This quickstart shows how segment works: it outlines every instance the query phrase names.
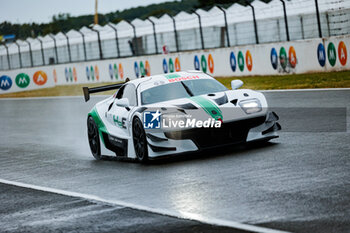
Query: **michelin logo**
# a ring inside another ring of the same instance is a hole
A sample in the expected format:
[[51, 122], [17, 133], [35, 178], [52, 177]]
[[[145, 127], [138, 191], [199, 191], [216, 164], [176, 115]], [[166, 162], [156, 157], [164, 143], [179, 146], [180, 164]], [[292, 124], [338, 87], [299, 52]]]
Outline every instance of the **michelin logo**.
[[157, 129], [161, 128], [161, 114], [158, 109], [157, 111], [147, 111], [143, 113], [144, 123], [144, 128], [149, 129]]

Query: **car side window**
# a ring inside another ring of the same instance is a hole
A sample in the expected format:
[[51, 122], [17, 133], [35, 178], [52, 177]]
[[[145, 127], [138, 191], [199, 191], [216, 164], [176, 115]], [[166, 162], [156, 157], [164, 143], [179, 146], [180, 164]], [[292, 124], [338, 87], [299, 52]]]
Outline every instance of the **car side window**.
[[117, 91], [115, 99], [116, 98], [117, 99], [121, 99], [125, 88], [125, 85], [123, 86]]
[[[127, 84], [123, 90], [122, 97], [123, 98], [127, 98], [129, 101], [130, 106], [135, 106], [137, 105], [136, 96], [136, 91], [134, 85], [130, 84]], [[119, 92], [118, 93], [119, 95]]]

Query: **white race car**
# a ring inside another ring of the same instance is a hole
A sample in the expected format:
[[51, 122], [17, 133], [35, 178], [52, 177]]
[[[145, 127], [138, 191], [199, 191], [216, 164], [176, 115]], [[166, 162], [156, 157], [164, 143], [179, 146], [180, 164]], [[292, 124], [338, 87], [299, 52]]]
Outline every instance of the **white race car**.
[[233, 144], [257, 141], [266, 141], [278, 137], [277, 131], [282, 127], [277, 123], [278, 117], [276, 113], [268, 111], [266, 98], [262, 93], [247, 89], [239, 89], [244, 83], [237, 79], [231, 82], [232, 90], [228, 90], [225, 86], [207, 74], [197, 71], [186, 71], [152, 76], [134, 80], [121, 84], [117, 84], [93, 88], [83, 87], [85, 100], [88, 101], [91, 93], [115, 89], [119, 89], [114, 95], [96, 104], [88, 115], [87, 123], [89, 144], [93, 155], [96, 159], [100, 159], [105, 155], [113, 155], [126, 158], [136, 159], [142, 162], [161, 156], [200, 151], [204, 149]]

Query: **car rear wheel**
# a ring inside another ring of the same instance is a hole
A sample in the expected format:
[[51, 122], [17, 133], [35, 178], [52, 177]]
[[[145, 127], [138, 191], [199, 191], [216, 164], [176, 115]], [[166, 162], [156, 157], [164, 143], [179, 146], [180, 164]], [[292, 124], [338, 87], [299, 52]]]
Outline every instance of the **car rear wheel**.
[[148, 160], [148, 156], [147, 143], [146, 136], [142, 123], [139, 118], [135, 117], [133, 121], [133, 140], [135, 152], [137, 157], [138, 161], [142, 162], [146, 162]]
[[100, 140], [98, 128], [94, 120], [90, 115], [88, 118], [87, 124], [88, 132], [88, 138], [90, 147], [92, 154], [96, 160], [98, 160], [102, 159], [101, 152]]

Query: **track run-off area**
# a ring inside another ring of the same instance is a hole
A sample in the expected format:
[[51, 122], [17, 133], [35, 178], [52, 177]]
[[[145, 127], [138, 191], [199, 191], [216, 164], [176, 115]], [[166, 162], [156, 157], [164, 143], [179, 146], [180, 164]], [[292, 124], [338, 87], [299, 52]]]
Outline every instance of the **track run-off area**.
[[[310, 90], [272, 91], [264, 92], [270, 105], [279, 115], [282, 129], [279, 133], [280, 137], [264, 145], [243, 145], [209, 151], [202, 153], [158, 160], [147, 164], [141, 164], [131, 161], [123, 161], [111, 158], [97, 162], [91, 155], [87, 139], [86, 118], [93, 105], [106, 97], [93, 97], [87, 104], [82, 97], [59, 97], [16, 99], [0, 99], [0, 183], [98, 201], [180, 218], [191, 219], [210, 224], [232, 227], [249, 231], [271, 231], [276, 230], [296, 232], [350, 232], [350, 226], [350, 89], [329, 90]], [[22, 216], [17, 216], [19, 222]]]

